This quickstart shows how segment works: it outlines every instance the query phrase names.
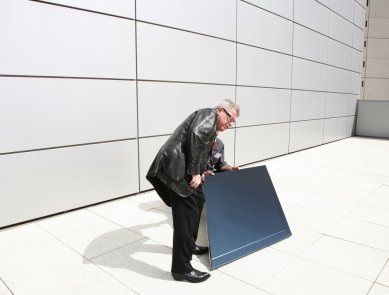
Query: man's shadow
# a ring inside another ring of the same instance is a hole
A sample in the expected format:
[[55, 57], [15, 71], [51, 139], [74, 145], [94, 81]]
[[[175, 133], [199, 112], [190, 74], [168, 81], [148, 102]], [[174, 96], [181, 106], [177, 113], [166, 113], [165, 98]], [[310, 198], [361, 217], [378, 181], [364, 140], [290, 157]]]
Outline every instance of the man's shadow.
[[[153, 244], [149, 244], [150, 238], [146, 236], [142, 239], [137, 240], [133, 242], [126, 243], [125, 239], [129, 236], [129, 231], [142, 235], [142, 231], [149, 229], [167, 225], [173, 229], [171, 214], [162, 210], [167, 210], [171, 209], [167, 207], [157, 211], [163, 216], [163, 220], [157, 222], [137, 225], [108, 232], [92, 240], [86, 248], [83, 255], [84, 259], [83, 263], [88, 264], [92, 260], [94, 264], [112, 268], [117, 268], [126, 269], [133, 272], [156, 279], [171, 280], [170, 272], [172, 249], [171, 247], [157, 243]], [[144, 253], [169, 255], [168, 262], [163, 270], [161, 268], [151, 263], [135, 258], [139, 253]], [[161, 201], [152, 201], [138, 205], [140, 209], [147, 211], [151, 207], [155, 209], [164, 203]], [[206, 226], [204, 220], [204, 216], [202, 216], [202, 221], [200, 225], [198, 241], [201, 240], [204, 245], [205, 238], [208, 243], [206, 236]], [[96, 255], [96, 249], [104, 249], [104, 245], [109, 242], [115, 245], [122, 245], [113, 249], [109, 249], [103, 253]], [[209, 262], [206, 257], [201, 257], [199, 262], [209, 269]]]

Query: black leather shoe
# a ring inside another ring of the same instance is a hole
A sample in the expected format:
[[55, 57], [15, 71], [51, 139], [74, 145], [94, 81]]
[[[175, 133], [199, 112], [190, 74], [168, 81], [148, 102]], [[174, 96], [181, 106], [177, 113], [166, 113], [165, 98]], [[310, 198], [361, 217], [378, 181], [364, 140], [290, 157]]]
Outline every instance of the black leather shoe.
[[201, 246], [195, 245], [195, 246], [192, 253], [196, 255], [202, 255], [208, 253], [209, 249], [208, 247]]
[[195, 269], [190, 272], [185, 274], [180, 274], [172, 273], [173, 279], [179, 281], [186, 280], [192, 283], [197, 283], [202, 282], [206, 280], [210, 277], [210, 274], [206, 272], [201, 272]]

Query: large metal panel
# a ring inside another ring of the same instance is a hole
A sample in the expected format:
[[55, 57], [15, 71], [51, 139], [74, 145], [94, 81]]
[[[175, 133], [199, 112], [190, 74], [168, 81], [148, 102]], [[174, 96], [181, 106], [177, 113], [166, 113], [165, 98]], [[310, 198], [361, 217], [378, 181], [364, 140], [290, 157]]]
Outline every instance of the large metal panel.
[[206, 210], [210, 252], [211, 269], [214, 269], [291, 236], [291, 232], [269, 175], [265, 165], [236, 171], [220, 173], [208, 178], [204, 184], [204, 190], [206, 201]]

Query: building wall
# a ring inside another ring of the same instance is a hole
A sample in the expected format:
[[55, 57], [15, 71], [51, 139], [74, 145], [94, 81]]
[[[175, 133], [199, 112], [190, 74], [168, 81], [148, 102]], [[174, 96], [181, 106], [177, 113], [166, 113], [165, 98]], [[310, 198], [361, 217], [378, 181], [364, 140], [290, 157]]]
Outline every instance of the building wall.
[[242, 111], [235, 128], [227, 131], [221, 136], [225, 143], [227, 162], [243, 165], [352, 136], [356, 105], [360, 89], [365, 8], [363, 0], [283, 0], [277, 1], [249, 0], [112, 0], [108, 1], [82, 0], [35, 1], [19, 0], [1, 0], [0, 5], [0, 197], [0, 227], [83, 206], [151, 189], [144, 176], [157, 151], [177, 125], [196, 108], [212, 107], [223, 98], [229, 98], [240, 104]]
[[370, 0], [366, 10], [366, 14], [365, 41], [364, 56], [365, 66], [363, 70], [363, 77], [364, 85], [361, 91], [361, 98], [365, 100], [389, 100], [389, 2], [385, 0]]

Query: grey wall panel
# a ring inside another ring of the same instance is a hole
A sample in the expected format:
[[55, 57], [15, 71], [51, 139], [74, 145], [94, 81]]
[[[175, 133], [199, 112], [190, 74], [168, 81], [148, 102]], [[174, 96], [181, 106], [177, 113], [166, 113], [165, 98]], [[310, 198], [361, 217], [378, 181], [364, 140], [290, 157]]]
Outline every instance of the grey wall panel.
[[2, 42], [0, 49], [0, 74], [15, 75], [73, 76], [82, 77], [97, 77], [126, 78], [131, 79], [135, 78], [135, 30], [134, 21], [120, 18], [116, 18], [89, 12], [30, 1], [7, 1], [0, 1], [0, 18], [3, 25], [0, 25], [0, 38]]
[[76, 79], [17, 78], [13, 77], [0, 77], [0, 153], [25, 150], [94, 142], [137, 137], [137, 129], [136, 92], [135, 82], [127, 81]]
[[289, 123], [285, 123], [283, 124], [278, 124], [257, 126], [237, 128], [236, 131], [236, 147], [235, 154], [236, 164], [241, 165], [259, 161], [265, 159], [285, 154], [288, 152], [288, 145]]
[[353, 44], [353, 31], [355, 26], [340, 16], [331, 11], [330, 10], [329, 32], [329, 36], [350, 46], [354, 45]]
[[318, 2], [314, 0], [294, 0], [294, 20], [298, 23], [313, 29], [323, 34], [328, 35], [329, 21], [329, 10]]
[[369, 25], [368, 34], [369, 38], [389, 38], [389, 17], [383, 18], [374, 18], [370, 17], [368, 27]]
[[326, 93], [325, 114], [325, 118], [334, 117], [347, 116], [349, 111], [350, 94], [330, 93]]
[[316, 90], [323, 91], [325, 90], [326, 80], [326, 70], [327, 66], [322, 64], [294, 57], [293, 62], [292, 87], [296, 89]]
[[365, 81], [364, 91], [364, 95], [365, 99], [376, 100], [382, 100], [389, 99], [389, 84], [387, 80], [388, 79], [382, 79], [366, 78]]
[[[316, 32], [296, 24], [294, 27], [293, 50], [294, 56], [302, 57], [308, 59], [321, 62], [323, 63], [327, 63], [327, 58], [328, 44], [329, 40], [328, 37], [322, 35]], [[307, 46], [307, 43], [311, 45]]]
[[138, 171], [137, 148], [136, 140], [103, 144], [82, 146], [70, 148], [46, 150], [37, 152], [21, 153], [4, 156], [0, 156], [0, 177], [2, 181], [0, 188], [1, 203], [0, 212], [0, 227], [47, 215], [138, 192]]
[[358, 108], [357, 121], [356, 134], [359, 136], [365, 136], [378, 137], [389, 138], [389, 101], [369, 101], [360, 100], [358, 103]]
[[173, 0], [137, 0], [137, 19], [163, 25], [201, 33], [231, 40], [236, 40], [236, 0], [191, 0], [187, 1]]
[[369, 6], [370, 12], [370, 17], [387, 17], [389, 14], [389, 2], [386, 0], [373, 0], [375, 1], [371, 1]]
[[242, 110], [241, 116], [237, 122], [238, 126], [265, 124], [290, 121], [290, 100], [291, 92], [290, 90], [265, 88], [245, 87], [237, 87], [237, 97], [236, 101], [240, 106]]
[[325, 103], [325, 92], [302, 91], [294, 90], [292, 91], [291, 112], [291, 120], [294, 121], [315, 119], [319, 119], [324, 117]]
[[99, 12], [131, 18], [135, 19], [135, 0], [108, 0], [110, 1], [102, 0], [96, 0], [92, 1], [88, 0], [49, 0], [45, 2], [57, 3], [68, 6], [80, 8]]
[[389, 39], [373, 38], [369, 38], [368, 45], [367, 56], [369, 59], [374, 58], [376, 58], [389, 59]]
[[385, 78], [389, 78], [389, 59], [370, 58], [366, 63], [366, 77], [374, 77]]
[[356, 51], [354, 49], [348, 46], [338, 42], [331, 39], [329, 39], [328, 44], [328, 64], [347, 69], [351, 70], [352, 66], [352, 55], [353, 51]]
[[284, 88], [291, 88], [291, 75], [292, 57], [287, 55], [282, 54], [238, 44], [237, 51], [237, 83], [240, 85], [275, 87]]
[[238, 1], [238, 6], [237, 23], [238, 31], [237, 38], [238, 42], [249, 44], [264, 48], [286, 53], [291, 54], [292, 48], [293, 23], [290, 21], [271, 13], [241, 1]]
[[327, 143], [329, 142], [346, 138], [348, 119], [347, 117], [339, 117], [341, 118], [337, 118], [325, 119], [324, 124], [324, 128], [323, 143]]
[[327, 74], [326, 89], [328, 91], [334, 92], [338, 92], [351, 93], [352, 72], [345, 70], [329, 66], [328, 66], [327, 70]]
[[257, 0], [247, 0], [247, 2], [251, 3], [266, 10], [270, 11], [274, 13], [285, 17], [291, 20], [293, 19], [293, 0], [281, 0], [277, 1]]
[[308, 148], [322, 144], [323, 138], [323, 130], [324, 120], [310, 120], [312, 121], [291, 122], [290, 131], [290, 135], [289, 152], [292, 152]]
[[143, 23], [138, 23], [137, 27], [138, 63], [138, 78], [145, 79], [179, 81], [205, 82], [210, 83], [235, 84], [235, 67], [236, 45], [232, 42], [222, 40], [187, 32], [180, 31]]
[[149, 181], [145, 178], [148, 171], [153, 161], [159, 150], [169, 137], [170, 136], [160, 136], [156, 137], [143, 138], [139, 139], [139, 175], [140, 189], [141, 191], [151, 189], [153, 188]]
[[138, 99], [139, 121], [139, 133], [140, 137], [172, 133], [177, 126], [192, 112], [197, 109], [210, 107], [211, 109], [220, 101], [226, 98], [235, 100], [235, 86], [208, 85], [202, 84], [176, 83], [156, 82], [138, 82]]

